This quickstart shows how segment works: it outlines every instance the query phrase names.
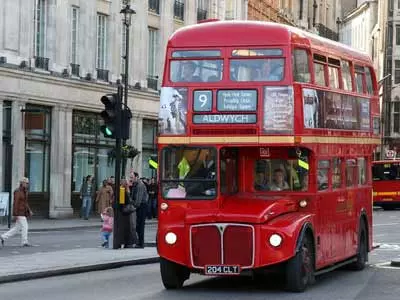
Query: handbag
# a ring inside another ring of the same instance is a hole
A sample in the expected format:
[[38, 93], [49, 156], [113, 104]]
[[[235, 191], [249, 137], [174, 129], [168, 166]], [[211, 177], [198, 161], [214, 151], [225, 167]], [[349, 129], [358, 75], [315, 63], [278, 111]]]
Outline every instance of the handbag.
[[122, 212], [125, 214], [130, 214], [136, 211], [136, 209], [132, 203], [127, 203], [129, 204], [124, 205], [122, 209]]

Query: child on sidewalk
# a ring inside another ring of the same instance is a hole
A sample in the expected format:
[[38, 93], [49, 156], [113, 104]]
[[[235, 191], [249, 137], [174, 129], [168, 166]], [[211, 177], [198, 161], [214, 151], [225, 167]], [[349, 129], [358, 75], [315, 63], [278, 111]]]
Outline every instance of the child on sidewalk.
[[102, 240], [103, 240], [102, 247], [109, 248], [109, 239], [111, 234], [113, 230], [113, 211], [112, 207], [106, 207], [101, 215], [101, 217], [103, 221], [101, 232]]

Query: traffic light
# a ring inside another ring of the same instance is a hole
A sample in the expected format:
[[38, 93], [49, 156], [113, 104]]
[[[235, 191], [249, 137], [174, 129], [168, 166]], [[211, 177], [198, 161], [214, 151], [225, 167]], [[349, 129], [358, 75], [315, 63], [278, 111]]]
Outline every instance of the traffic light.
[[120, 107], [117, 106], [121, 104], [120, 103], [118, 94], [107, 94], [100, 98], [105, 107], [101, 114], [100, 114], [103, 120], [104, 124], [100, 128], [101, 131], [106, 138], [112, 138], [114, 139], [118, 137], [119, 133], [118, 115], [120, 111]]
[[132, 118], [132, 114], [129, 108], [125, 108], [125, 109], [121, 111], [121, 123], [120, 138], [126, 140], [130, 138], [130, 123], [131, 125], [130, 119]]
[[150, 169], [157, 169], [158, 167], [158, 159], [157, 155], [150, 155], [149, 161], [148, 162]]

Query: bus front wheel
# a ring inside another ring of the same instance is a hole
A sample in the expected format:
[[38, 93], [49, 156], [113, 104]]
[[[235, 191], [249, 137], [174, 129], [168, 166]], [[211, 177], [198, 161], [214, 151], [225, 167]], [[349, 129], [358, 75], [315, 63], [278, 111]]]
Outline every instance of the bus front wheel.
[[286, 286], [287, 290], [294, 292], [303, 292], [309, 284], [311, 284], [314, 280], [314, 250], [311, 238], [307, 233], [303, 238], [301, 242], [301, 246], [299, 250], [294, 257], [289, 260], [286, 267]]
[[361, 224], [359, 235], [358, 251], [357, 252], [356, 260], [355, 262], [351, 264], [351, 269], [358, 271], [364, 269], [368, 260], [368, 251], [367, 234], [366, 227], [363, 221]]
[[189, 269], [185, 267], [160, 257], [160, 266], [161, 276], [163, 284], [166, 289], [177, 289], [182, 288], [184, 281], [188, 279], [190, 275]]

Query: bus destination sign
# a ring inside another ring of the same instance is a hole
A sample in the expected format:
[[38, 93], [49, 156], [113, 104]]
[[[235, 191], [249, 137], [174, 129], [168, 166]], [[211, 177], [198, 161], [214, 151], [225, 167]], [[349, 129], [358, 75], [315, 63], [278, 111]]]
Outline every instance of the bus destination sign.
[[256, 114], [204, 114], [194, 115], [193, 118], [193, 123], [196, 124], [252, 124], [256, 123], [257, 119]]
[[217, 98], [217, 109], [220, 111], [256, 111], [257, 107], [257, 90], [219, 90]]

